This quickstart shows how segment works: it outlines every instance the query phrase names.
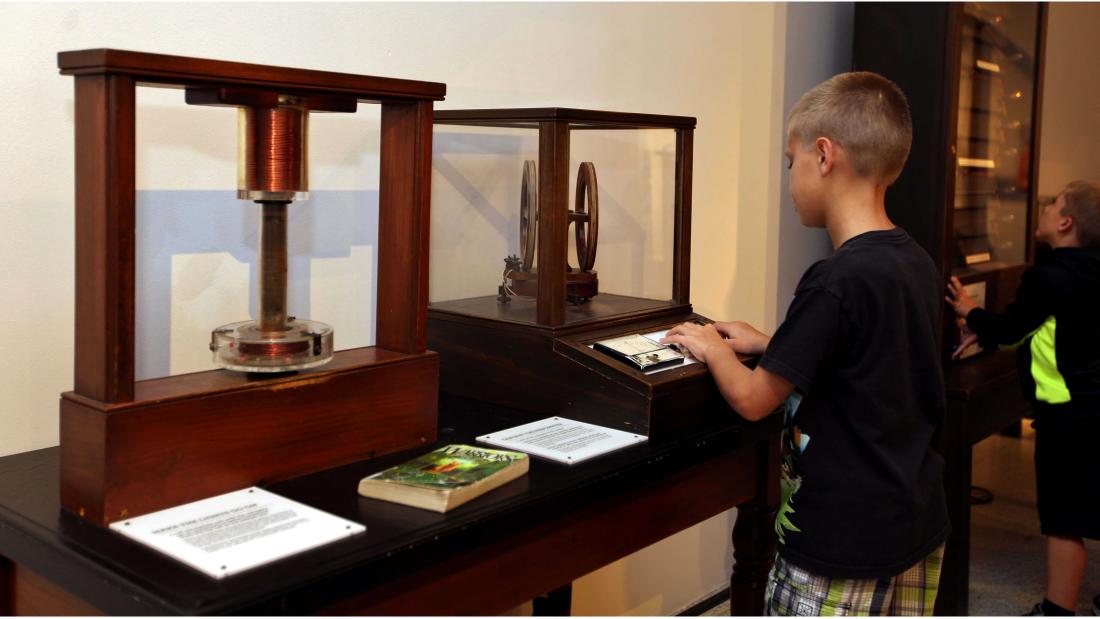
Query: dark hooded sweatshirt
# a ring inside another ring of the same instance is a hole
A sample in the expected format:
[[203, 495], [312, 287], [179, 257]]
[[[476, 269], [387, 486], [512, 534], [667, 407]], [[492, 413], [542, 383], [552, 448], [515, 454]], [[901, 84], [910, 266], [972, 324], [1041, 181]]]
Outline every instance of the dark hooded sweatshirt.
[[1060, 248], [1040, 251], [1035, 265], [1024, 271], [1016, 297], [1003, 315], [980, 309], [971, 310], [966, 317], [968, 327], [977, 334], [982, 347], [1016, 346], [1019, 374], [1026, 396], [1036, 403], [1036, 420], [1052, 414], [1068, 416], [1100, 414], [1100, 326], [1097, 321], [1100, 305], [1100, 250], [1088, 248]]

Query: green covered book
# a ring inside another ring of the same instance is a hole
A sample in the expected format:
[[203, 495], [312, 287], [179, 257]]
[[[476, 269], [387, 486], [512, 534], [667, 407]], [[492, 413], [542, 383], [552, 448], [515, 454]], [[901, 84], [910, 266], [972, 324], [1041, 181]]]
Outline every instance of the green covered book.
[[443, 513], [525, 474], [529, 467], [529, 458], [525, 453], [490, 449], [466, 445], [448, 445], [362, 479], [359, 484], [358, 493], [365, 497], [394, 502]]

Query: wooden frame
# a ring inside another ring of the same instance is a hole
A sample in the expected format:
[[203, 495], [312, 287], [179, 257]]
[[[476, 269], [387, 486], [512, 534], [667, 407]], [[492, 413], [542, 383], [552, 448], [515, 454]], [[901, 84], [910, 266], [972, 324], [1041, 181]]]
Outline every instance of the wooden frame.
[[[105, 49], [60, 52], [57, 62], [62, 74], [75, 77], [76, 191], [76, 292], [74, 390], [61, 395], [62, 506], [99, 525], [264, 481], [283, 479], [435, 440], [438, 358], [426, 348], [426, 326], [432, 106], [446, 94], [444, 84]], [[377, 346], [340, 352], [328, 366], [294, 376], [258, 380], [221, 370], [135, 382], [134, 364], [135, 248], [135, 87], [212, 88], [241, 85], [297, 95], [342, 95], [382, 105], [379, 218]]]

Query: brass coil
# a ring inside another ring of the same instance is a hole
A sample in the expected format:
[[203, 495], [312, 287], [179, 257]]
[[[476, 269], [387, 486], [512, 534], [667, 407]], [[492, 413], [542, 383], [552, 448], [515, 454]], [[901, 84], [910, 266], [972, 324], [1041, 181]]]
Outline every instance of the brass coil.
[[271, 107], [242, 107], [241, 130], [241, 154], [242, 166], [239, 190], [251, 194], [243, 197], [248, 199], [287, 198], [287, 195], [271, 196], [254, 195], [256, 191], [266, 194], [286, 194], [309, 191], [305, 165], [308, 121], [308, 111], [303, 108], [292, 106]]
[[249, 343], [243, 342], [239, 343], [239, 350], [242, 358], [256, 358], [289, 357], [307, 352], [311, 348], [311, 343], [306, 341], [290, 342]]

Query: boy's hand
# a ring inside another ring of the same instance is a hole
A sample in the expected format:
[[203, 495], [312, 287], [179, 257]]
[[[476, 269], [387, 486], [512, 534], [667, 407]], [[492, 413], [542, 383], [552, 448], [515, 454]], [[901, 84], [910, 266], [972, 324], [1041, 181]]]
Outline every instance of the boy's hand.
[[946, 302], [950, 305], [958, 316], [965, 318], [971, 310], [979, 307], [965, 291], [958, 277], [952, 276], [948, 284], [948, 290], [949, 294], [945, 297]]
[[951, 358], [955, 360], [959, 359], [966, 349], [975, 344], [979, 340], [976, 334], [972, 332], [968, 332], [964, 337], [957, 348], [953, 352]]
[[714, 354], [715, 350], [729, 350], [729, 347], [714, 324], [702, 325], [689, 322], [675, 327], [669, 330], [665, 337], [661, 339], [661, 344], [675, 344], [688, 351], [694, 358], [703, 363], [707, 363], [707, 354]]
[[726, 343], [734, 352], [751, 355], [759, 355], [763, 354], [771, 338], [745, 322], [739, 321], [732, 322], [717, 322], [713, 325], [723, 337], [727, 338]]

